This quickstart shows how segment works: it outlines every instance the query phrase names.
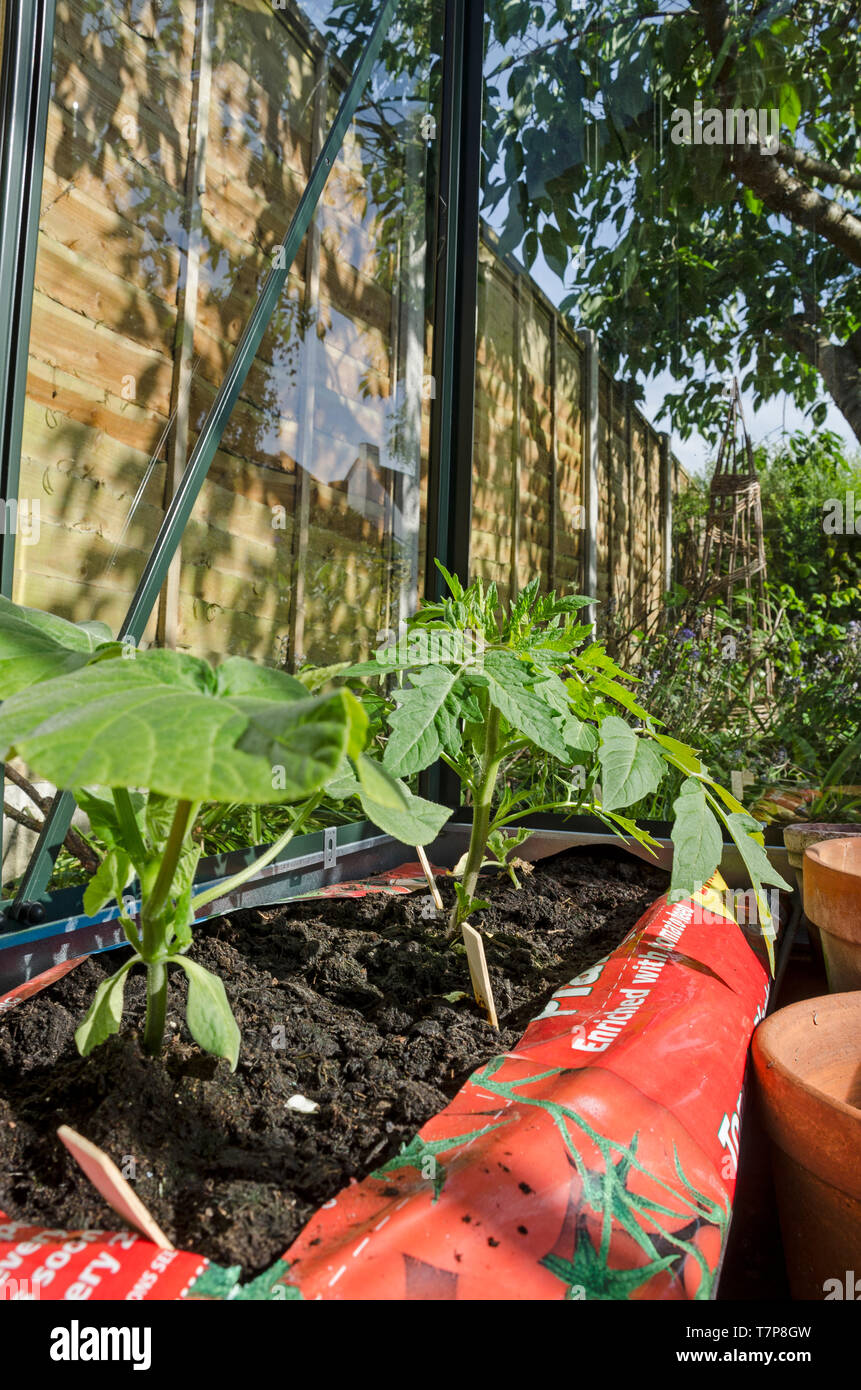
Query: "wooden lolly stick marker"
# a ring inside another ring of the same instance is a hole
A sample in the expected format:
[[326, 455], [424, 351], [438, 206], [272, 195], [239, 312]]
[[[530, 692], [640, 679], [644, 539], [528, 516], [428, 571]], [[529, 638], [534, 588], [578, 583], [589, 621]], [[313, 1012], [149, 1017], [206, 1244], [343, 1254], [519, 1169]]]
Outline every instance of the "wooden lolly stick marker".
[[57, 1129], [57, 1134], [88, 1178], [110, 1206], [126, 1223], [162, 1249], [170, 1250], [174, 1248], [111, 1159], [97, 1146], [64, 1124]]
[[465, 922], [462, 929], [473, 990], [477, 1004], [486, 1011], [488, 1020], [493, 1028], [498, 1029], [499, 1026], [485, 954], [483, 939], [479, 932]]
[[442, 898], [437, 885], [423, 846], [416, 846], [416, 851], [429, 887], [435, 906], [440, 912], [444, 911], [444, 906]]

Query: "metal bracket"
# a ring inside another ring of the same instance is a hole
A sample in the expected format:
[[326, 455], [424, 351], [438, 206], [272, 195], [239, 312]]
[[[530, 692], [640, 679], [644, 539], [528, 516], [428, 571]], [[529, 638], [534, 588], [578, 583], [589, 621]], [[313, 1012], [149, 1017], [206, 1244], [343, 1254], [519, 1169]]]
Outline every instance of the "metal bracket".
[[336, 865], [337, 855], [337, 827], [328, 827], [324, 829], [324, 847], [323, 868], [331, 868]]

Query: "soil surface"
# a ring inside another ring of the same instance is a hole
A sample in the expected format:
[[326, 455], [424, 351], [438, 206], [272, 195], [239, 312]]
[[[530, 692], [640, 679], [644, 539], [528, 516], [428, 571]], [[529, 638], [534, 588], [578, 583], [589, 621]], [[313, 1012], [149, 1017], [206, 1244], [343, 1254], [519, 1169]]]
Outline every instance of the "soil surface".
[[[184, 1025], [185, 975], [171, 970], [166, 1051], [158, 1061], [145, 1057], [138, 1043], [144, 1004], [143, 973], [135, 970], [127, 984], [123, 1032], [83, 1060], [72, 1037], [100, 982], [120, 964], [120, 951], [91, 958], [52, 987], [11, 1011], [0, 1022], [0, 1208], [12, 1217], [59, 1228], [116, 1228], [117, 1221], [56, 1138], [56, 1126], [67, 1123], [108, 1151], [172, 1241], [222, 1264], [240, 1264], [248, 1278], [280, 1258], [314, 1210], [343, 1186], [379, 1167], [452, 1097], [474, 1069], [513, 1045], [556, 988], [614, 948], [667, 884], [667, 875], [613, 848], [566, 852], [533, 868], [516, 891], [506, 877], [482, 883], [486, 951], [500, 1022], [499, 1033], [491, 1029], [472, 1001], [463, 947], [448, 947], [428, 894], [318, 900], [236, 913], [197, 928], [192, 957], [222, 976], [242, 1033], [237, 1073], [193, 1045]], [[319, 1104], [309, 1115], [287, 1107], [296, 1094]]]

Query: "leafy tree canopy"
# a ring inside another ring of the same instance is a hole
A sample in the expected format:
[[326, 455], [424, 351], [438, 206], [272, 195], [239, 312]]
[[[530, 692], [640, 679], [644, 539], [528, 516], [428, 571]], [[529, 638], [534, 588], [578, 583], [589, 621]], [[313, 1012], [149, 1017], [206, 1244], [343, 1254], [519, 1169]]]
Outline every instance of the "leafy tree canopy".
[[[599, 331], [605, 361], [639, 383], [668, 367], [679, 384], [664, 402], [683, 437], [698, 429], [713, 438], [722, 414], [719, 386], [739, 364], [756, 406], [784, 392], [821, 426], [829, 396], [861, 439], [861, 168], [855, 107], [859, 89], [860, 0], [486, 0], [484, 211], [502, 231], [503, 249], [518, 250], [530, 267], [541, 252], [552, 270], [564, 278], [582, 247], [585, 267], [563, 305], [579, 324]], [[390, 72], [428, 64], [426, 0], [408, 0], [398, 11], [400, 28], [382, 56]], [[373, 0], [343, 0], [332, 7], [331, 25], [350, 58], [357, 54]], [[726, 112], [758, 113], [755, 123], [732, 124], [727, 144]]]
[[[486, 99], [486, 204], [504, 224], [503, 240], [533, 262], [540, 248], [552, 269], [564, 276], [574, 247], [585, 247], [585, 282], [564, 303], [582, 323], [598, 329], [615, 368], [641, 378], [668, 366], [682, 385], [666, 402], [681, 433], [717, 423], [722, 411], [718, 386], [739, 360], [756, 405], [784, 391], [819, 424], [825, 418], [823, 387], [861, 438], [861, 169], [855, 109], [859, 88], [859, 0], [579, 0], [534, 5], [514, 0], [488, 0], [489, 51]], [[727, 144], [726, 111], [763, 112], [740, 133], [734, 121]]]

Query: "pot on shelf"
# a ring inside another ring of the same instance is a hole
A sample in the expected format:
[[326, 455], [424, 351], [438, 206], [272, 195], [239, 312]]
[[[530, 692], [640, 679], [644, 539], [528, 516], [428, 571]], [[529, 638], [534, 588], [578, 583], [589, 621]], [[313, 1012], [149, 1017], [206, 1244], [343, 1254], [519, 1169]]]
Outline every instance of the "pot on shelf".
[[[821, 841], [857, 835], [861, 836], [861, 824], [840, 824], [825, 822], [800, 822], [785, 827], [783, 833], [784, 841], [790, 865], [794, 868], [798, 887], [803, 897], [803, 865], [805, 850]], [[822, 963], [822, 950], [819, 927], [807, 915], [805, 923], [814, 956]]]
[[829, 989], [834, 992], [861, 989], [861, 836], [822, 841], [806, 849], [804, 855], [804, 909], [807, 917], [819, 927]]
[[764, 1108], [765, 1123], [772, 1142], [772, 1158], [790, 1286], [795, 1299], [823, 1299], [845, 1289], [849, 1271], [861, 1270], [861, 1007], [861, 992], [849, 992], [801, 1001], [775, 1012], [760, 1025], [753, 1038], [753, 1060]]

